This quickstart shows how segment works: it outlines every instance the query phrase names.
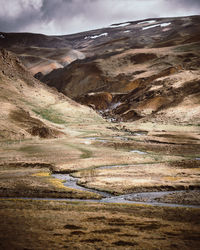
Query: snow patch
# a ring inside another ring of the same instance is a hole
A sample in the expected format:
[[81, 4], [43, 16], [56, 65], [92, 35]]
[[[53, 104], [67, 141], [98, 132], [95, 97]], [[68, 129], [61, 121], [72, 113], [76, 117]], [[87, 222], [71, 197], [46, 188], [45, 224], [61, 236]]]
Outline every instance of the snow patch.
[[111, 28], [114, 28], [123, 27], [127, 26], [131, 24], [130, 22], [125, 22], [127, 23], [117, 24], [113, 24], [109, 27]]
[[86, 94], [89, 96], [93, 96], [97, 94], [98, 93], [93, 92]]
[[0, 34], [0, 38], [4, 39], [6, 37], [2, 34]]
[[165, 27], [171, 25], [171, 22], [167, 22], [169, 23], [163, 23], [162, 22], [161, 27]]
[[108, 36], [108, 33], [102, 33], [102, 34], [91, 36], [87, 36], [83, 39], [94, 39], [104, 36]]
[[125, 33], [130, 33], [130, 30], [126, 30], [126, 31], [123, 32]]
[[141, 28], [143, 29], [141, 30], [145, 30], [153, 28], [160, 26], [160, 24], [156, 24], [158, 25], [153, 25]]
[[151, 24], [156, 22], [156, 20], [151, 20], [147, 21], [143, 21], [136, 24], [147, 24], [145, 23]]
[[159, 27], [166, 27], [172, 24], [169, 22], [169, 23], [165, 23], [153, 25], [141, 28], [143, 29], [141, 30], [145, 30], [153, 28], [161, 26]]

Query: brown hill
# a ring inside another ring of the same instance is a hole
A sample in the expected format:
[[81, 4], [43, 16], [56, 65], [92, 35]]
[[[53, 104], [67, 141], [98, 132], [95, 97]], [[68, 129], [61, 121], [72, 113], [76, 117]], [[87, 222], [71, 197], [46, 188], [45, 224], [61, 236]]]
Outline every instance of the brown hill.
[[[37, 34], [22, 33], [18, 34], [12, 33], [2, 33], [4, 38], [0, 39], [0, 46], [17, 53], [29, 70], [48, 85], [56, 88], [61, 92], [81, 103], [94, 107], [107, 117], [111, 117], [117, 120], [130, 121], [139, 119], [166, 122], [200, 123], [199, 100], [200, 31], [199, 27], [200, 21], [200, 16], [193, 16], [189, 17], [165, 18], [150, 19], [114, 24], [109, 27], [65, 36], [48, 36]], [[105, 98], [104, 92], [113, 97], [108, 102]]]
[[52, 71], [53, 69], [62, 68], [77, 59], [82, 59], [85, 57], [83, 53], [73, 49], [71, 45], [63, 39], [55, 36], [51, 37], [40, 34], [22, 33], [1, 33], [0, 48], [5, 48], [10, 51], [16, 53], [22, 62], [27, 68], [29, 70], [34, 74], [41, 72], [42, 74], [46, 74]]
[[72, 131], [65, 125], [74, 119], [78, 121], [80, 115], [90, 120], [97, 116], [88, 108], [82, 106], [74, 102], [62, 94], [43, 84], [34, 78], [30, 72], [28, 72], [16, 56], [10, 52], [3, 49], [0, 52], [0, 139], [24, 139], [36, 136], [43, 138], [51, 138], [63, 136], [65, 134], [72, 134]]
[[59, 36], [47, 36], [42, 34], [20, 33], [7, 33], [1, 32], [0, 44], [0, 48], [5, 48], [17, 54], [23, 62], [33, 74], [40, 72], [44, 74], [48, 73], [54, 69], [63, 67], [75, 60], [93, 56], [97, 58], [108, 57], [112, 54], [117, 54], [127, 50], [135, 48], [154, 47], [163, 47], [181, 44], [191, 42], [199, 42], [199, 16], [191, 16], [193, 17], [161, 18], [149, 19], [137, 21], [131, 21], [123, 23], [115, 24], [105, 28], [69, 35]]
[[[199, 27], [200, 19], [199, 15], [194, 17], [174, 18], [148, 20], [141, 22], [131, 22], [122, 27], [113, 28], [103, 41], [100, 38], [99, 44], [95, 44], [94, 40], [99, 40], [94, 35], [89, 37], [90, 44], [84, 49], [89, 55], [89, 51], [93, 56], [80, 60], [74, 62], [70, 65], [62, 69], [54, 70], [42, 79], [47, 84], [55, 87], [60, 91], [65, 94], [84, 104], [90, 105], [94, 105], [97, 110], [103, 109], [105, 117], [113, 117], [117, 120], [130, 121], [140, 119], [147, 120], [151, 119], [162, 122], [167, 122], [200, 123], [200, 73], [199, 69], [200, 61], [200, 31]], [[99, 96], [101, 92], [108, 92], [112, 97], [112, 101], [109, 105], [99, 104]], [[120, 39], [115, 38], [120, 35]]]

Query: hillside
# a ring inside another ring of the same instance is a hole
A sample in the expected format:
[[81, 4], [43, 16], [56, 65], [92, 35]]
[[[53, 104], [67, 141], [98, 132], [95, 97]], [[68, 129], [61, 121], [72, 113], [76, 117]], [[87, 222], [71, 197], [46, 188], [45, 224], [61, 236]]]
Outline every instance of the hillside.
[[[96, 109], [101, 111], [104, 116], [112, 118], [118, 121], [132, 121], [140, 119], [147, 120], [156, 120], [157, 122], [186, 123], [200, 124], [200, 111], [199, 107], [200, 99], [200, 73], [199, 69], [200, 59], [200, 32], [199, 27], [200, 19], [199, 15], [194, 17], [157, 19], [134, 22], [130, 22], [113, 26], [114, 28], [93, 32], [93, 36], [88, 36], [84, 38], [88, 41], [88, 47], [80, 50], [86, 52], [87, 58], [83, 60], [77, 60], [70, 65], [62, 69], [54, 70], [42, 78], [45, 83], [56, 88], [65, 94], [84, 104], [92, 106]], [[104, 32], [102, 36], [97, 34]], [[90, 52], [92, 56], [88, 56]]]
[[16, 53], [28, 70], [40, 80], [78, 102], [89, 106], [100, 112], [101, 115], [114, 121], [153, 121], [164, 123], [200, 124], [200, 72], [199, 68], [200, 62], [200, 31], [199, 27], [200, 16], [177, 18], [158, 18], [114, 24], [109, 27], [66, 36], [47, 36], [39, 34], [21, 33], [1, 33], [0, 46]]
[[90, 122], [98, 116], [88, 108], [82, 106], [74, 102], [62, 94], [43, 84], [34, 78], [30, 72], [28, 72], [16, 56], [10, 52], [3, 49], [0, 52], [0, 89], [1, 87], [0, 96], [0, 139], [25, 139], [35, 137], [35, 136], [43, 138], [53, 138], [60, 137], [71, 134], [73, 130], [72, 127], [66, 126], [66, 123], [77, 121], [81, 114], [83, 118], [83, 124], [85, 118], [86, 128], [88, 122]]
[[37, 74], [38, 72], [42, 72], [42, 74], [46, 74], [50, 72], [54, 69], [61, 68], [67, 65], [73, 61], [77, 59], [82, 59], [85, 57], [84, 54], [72, 48], [72, 46], [67, 42], [59, 37], [49, 37], [41, 34], [21, 33], [5, 33], [1, 32], [0, 43], [0, 48], [4, 48], [17, 54], [19, 58], [27, 68], [33, 74]]
[[200, 31], [199, 27], [200, 16], [177, 18], [158, 18], [114, 24], [109, 27], [66, 36], [47, 36], [39, 34], [21, 33], [1, 33], [0, 46], [16, 53], [26, 67], [39, 79], [80, 103], [88, 105], [99, 111], [104, 117], [111, 118], [117, 121], [154, 121], [164, 123], [200, 124], [200, 112], [199, 107], [200, 99], [199, 88], [200, 73], [199, 69], [200, 61]]

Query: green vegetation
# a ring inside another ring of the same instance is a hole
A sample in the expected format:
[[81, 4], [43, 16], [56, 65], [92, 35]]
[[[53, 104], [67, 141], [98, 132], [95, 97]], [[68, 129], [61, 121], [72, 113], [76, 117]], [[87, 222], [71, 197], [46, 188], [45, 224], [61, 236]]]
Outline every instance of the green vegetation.
[[48, 108], [44, 109], [32, 109], [32, 111], [38, 115], [40, 115], [42, 118], [54, 123], [59, 124], [65, 124], [66, 122], [66, 121], [62, 119], [62, 114], [59, 113], [55, 110], [51, 108]]
[[18, 140], [1, 140], [0, 142], [0, 146], [3, 146], [1, 147], [15, 144], [19, 144], [23, 142], [27, 142], [31, 140], [29, 139], [20, 139]]
[[78, 148], [82, 153], [81, 158], [84, 159], [92, 157], [92, 152], [88, 150], [82, 148]]
[[30, 154], [36, 153], [40, 153], [42, 150], [42, 148], [37, 145], [29, 145], [27, 146], [23, 146], [19, 148], [19, 152], [20, 151]]
[[176, 52], [187, 52], [194, 51], [200, 49], [200, 43], [198, 42], [190, 44], [188, 44], [179, 46], [174, 48], [173, 50]]
[[81, 147], [75, 145], [69, 144], [66, 145], [70, 147], [78, 150], [82, 153], [80, 157], [83, 159], [90, 158], [92, 157], [92, 152], [91, 151]]

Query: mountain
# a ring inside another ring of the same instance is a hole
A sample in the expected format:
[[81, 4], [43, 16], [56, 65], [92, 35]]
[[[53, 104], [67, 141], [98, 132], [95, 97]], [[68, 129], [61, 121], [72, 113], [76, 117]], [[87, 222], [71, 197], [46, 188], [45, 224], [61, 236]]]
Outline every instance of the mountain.
[[0, 40], [0, 48], [4, 48], [17, 54], [19, 58], [27, 68], [30, 71], [34, 74], [37, 74], [38, 72], [42, 72], [42, 74], [46, 74], [57, 68], [61, 68], [67, 65], [73, 61], [77, 59], [84, 59], [84, 54], [78, 51], [73, 49], [68, 42], [66, 42], [64, 38], [54, 37], [49, 37], [41, 34], [21, 33], [1, 33]]
[[29, 70], [45, 83], [77, 101], [92, 107], [100, 112], [103, 116], [118, 121], [154, 121], [164, 123], [184, 123], [200, 124], [200, 73], [199, 69], [200, 61], [200, 16], [192, 16], [190, 17], [164, 18], [150, 19], [114, 24], [109, 27], [65, 36], [46, 36], [38, 34], [27, 34], [1, 33], [4, 38], [0, 39], [0, 46], [17, 53]]
[[16, 56], [12, 53], [2, 48], [0, 51], [0, 139], [4, 140], [12, 139], [10, 140], [29, 139], [36, 136], [42, 138], [53, 138], [60, 137], [74, 133], [73, 132], [73, 128], [67, 128], [66, 124], [78, 120], [81, 114], [83, 119], [81, 123], [91, 123], [93, 119], [96, 119], [97, 114], [89, 109], [76, 103], [67, 97], [53, 89], [43, 84], [33, 77], [31, 73], [27, 70]]
[[[200, 171], [200, 55], [200, 31], [199, 26], [200, 16], [179, 18], [153, 19], [117, 24], [107, 28], [66, 36], [46, 36], [38, 34], [12, 34], [0, 33], [0, 100], [0, 249], [163, 249], [199, 249], [200, 187], [199, 175]], [[108, 120], [128, 122], [112, 123]], [[103, 119], [100, 114], [108, 119]]]

